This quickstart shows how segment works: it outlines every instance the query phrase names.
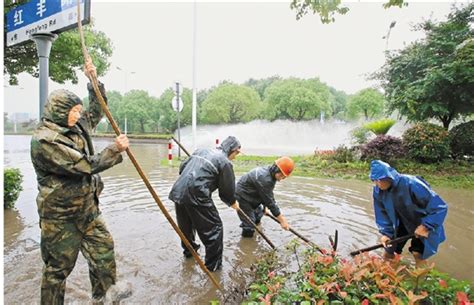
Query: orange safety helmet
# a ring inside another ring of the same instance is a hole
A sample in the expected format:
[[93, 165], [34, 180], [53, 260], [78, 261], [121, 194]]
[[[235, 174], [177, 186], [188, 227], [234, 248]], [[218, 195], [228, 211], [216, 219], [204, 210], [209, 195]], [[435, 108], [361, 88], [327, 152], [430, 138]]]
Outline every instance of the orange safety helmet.
[[284, 156], [280, 158], [276, 160], [275, 159], [275, 163], [280, 170], [282, 174], [286, 177], [290, 175], [293, 170], [295, 166], [295, 165], [294, 161], [290, 158], [286, 156]]

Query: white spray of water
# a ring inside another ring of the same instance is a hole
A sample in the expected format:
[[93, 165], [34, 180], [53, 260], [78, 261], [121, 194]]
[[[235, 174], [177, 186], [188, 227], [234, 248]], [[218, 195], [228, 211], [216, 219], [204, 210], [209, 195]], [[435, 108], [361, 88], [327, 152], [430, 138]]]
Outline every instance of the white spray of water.
[[[327, 121], [322, 124], [319, 120], [303, 121], [295, 122], [284, 120], [279, 120], [272, 122], [258, 120], [247, 123], [227, 125], [198, 125], [197, 130], [197, 138], [196, 142], [197, 148], [208, 148], [215, 147], [215, 141], [217, 138], [221, 142], [228, 136], [232, 135], [238, 138], [242, 145], [242, 153], [249, 155], [304, 155], [313, 154], [315, 150], [323, 150], [332, 149], [342, 144], [350, 147], [351, 141], [350, 131], [356, 127], [361, 126], [361, 123], [349, 123], [337, 121]], [[191, 128], [188, 126], [181, 129], [181, 142], [187, 150], [192, 150], [192, 135]], [[398, 121], [388, 134], [395, 136], [400, 136], [406, 127]]]

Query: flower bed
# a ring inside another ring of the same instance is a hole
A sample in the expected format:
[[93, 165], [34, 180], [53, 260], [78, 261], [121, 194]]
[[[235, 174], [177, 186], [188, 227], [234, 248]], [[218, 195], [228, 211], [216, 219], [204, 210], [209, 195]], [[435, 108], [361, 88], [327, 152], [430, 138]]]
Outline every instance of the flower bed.
[[282, 258], [278, 256], [276, 252], [272, 252], [260, 259], [253, 267], [255, 279], [247, 291], [247, 300], [242, 304], [299, 304], [303, 305], [318, 304], [454, 304], [470, 304], [471, 290], [468, 282], [455, 280], [445, 274], [438, 271], [431, 265], [421, 268], [416, 268], [401, 260], [399, 255], [393, 262], [386, 262], [378, 256], [365, 253], [352, 259], [344, 259], [329, 251], [318, 252], [315, 248], [309, 248], [302, 251], [297, 251], [298, 245], [293, 244], [289, 247], [292, 257], [285, 258], [298, 262], [296, 270], [289, 270], [289, 263], [279, 263]]

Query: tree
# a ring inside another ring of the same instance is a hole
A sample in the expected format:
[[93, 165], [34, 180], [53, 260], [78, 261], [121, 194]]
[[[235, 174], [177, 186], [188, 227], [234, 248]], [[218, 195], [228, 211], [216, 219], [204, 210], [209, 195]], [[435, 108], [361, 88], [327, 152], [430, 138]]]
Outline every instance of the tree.
[[344, 117], [347, 107], [348, 95], [343, 91], [338, 90], [332, 87], [329, 87], [330, 93], [334, 96], [334, 100], [331, 104], [333, 116], [338, 118], [341, 119]]
[[13, 131], [14, 127], [14, 123], [13, 122], [9, 120], [8, 115], [8, 113], [6, 112], [4, 112], [4, 119], [3, 117], [4, 123], [4, 131]]
[[[75, 84], [78, 82], [77, 69], [82, 68], [83, 64], [83, 59], [79, 33], [77, 29], [61, 33], [58, 38], [53, 44], [51, 49], [49, 65], [51, 79], [56, 82], [63, 83], [70, 80]], [[23, 72], [25, 72], [35, 77], [39, 76], [38, 58], [35, 43], [31, 41], [24, 44], [8, 47], [4, 44], [4, 75], [8, 75], [10, 85], [18, 85], [17, 75]], [[104, 75], [109, 66], [108, 60], [112, 54], [112, 44], [109, 38], [102, 32], [94, 30], [92, 25], [88, 25], [83, 28], [86, 44], [99, 76]], [[4, 12], [6, 13], [14, 7], [27, 1], [18, 2], [13, 4], [13, 0], [6, 0], [4, 3]], [[6, 36], [6, 25], [4, 25], [4, 36]]]
[[[341, 6], [341, 0], [292, 0], [289, 8], [296, 10], [296, 16], [297, 20], [298, 20], [307, 14], [311, 12], [314, 14], [319, 14], [321, 22], [327, 24], [335, 21], [334, 15], [337, 14], [345, 15], [349, 10], [349, 8]], [[384, 8], [388, 8], [394, 6], [402, 7], [404, 5], [408, 5], [402, 0], [390, 0], [384, 4]]]
[[[156, 110], [159, 116], [159, 126], [167, 132], [174, 132], [177, 128], [177, 112], [172, 108], [171, 101], [175, 96], [175, 92], [173, 88], [169, 88], [160, 96]], [[192, 90], [188, 88], [184, 88], [181, 94], [181, 98], [183, 102], [183, 109], [180, 113], [180, 128], [191, 124], [192, 120]], [[197, 101], [198, 105], [200, 102], [200, 98], [198, 93]], [[205, 91], [200, 91], [200, 93], [205, 94]]]
[[203, 103], [201, 107], [203, 123], [214, 124], [237, 123], [244, 122], [248, 122], [256, 118], [259, 114], [261, 102], [258, 93], [253, 89], [243, 85], [238, 85], [230, 83], [221, 83], [216, 89], [211, 92]]
[[[116, 122], [120, 127], [119, 123], [124, 121], [124, 117], [120, 117], [120, 113], [119, 111], [122, 101], [123, 98], [120, 92], [112, 90], [107, 92], [107, 102], [110, 113], [111, 112], [112, 116]], [[112, 132], [112, 128], [110, 124], [108, 122], [106, 131], [108, 132]]]
[[274, 82], [278, 80], [281, 80], [281, 77], [277, 75], [262, 79], [255, 79], [251, 78], [244, 83], [244, 85], [248, 86], [254, 89], [258, 92], [259, 95], [261, 100], [264, 100], [265, 96], [265, 92], [266, 88], [272, 84]]
[[123, 118], [127, 118], [127, 122], [129, 122], [132, 124], [138, 124], [141, 133], [145, 133], [145, 125], [151, 118], [151, 98], [147, 92], [142, 90], [132, 90], [125, 94], [119, 107], [118, 112], [119, 116]]
[[320, 82], [318, 78], [306, 80], [292, 78], [283, 80], [274, 82], [271, 86], [266, 89], [265, 100], [266, 107], [265, 118], [271, 120], [281, 119], [300, 120], [307, 120], [319, 117], [322, 111], [329, 115], [331, 114], [330, 98], [332, 97], [327, 86]]
[[380, 116], [383, 112], [385, 100], [383, 95], [378, 91], [369, 87], [358, 92], [350, 98], [347, 106], [348, 110], [348, 116], [351, 118], [357, 118], [361, 115], [364, 115], [365, 120], [371, 119]]
[[410, 121], [423, 121], [433, 118], [440, 120], [446, 130], [451, 122], [458, 117], [468, 115], [474, 112], [474, 42], [473, 37], [474, 31], [470, 26], [474, 21], [473, 12], [474, 4], [470, 4], [464, 7], [456, 8], [448, 15], [447, 21], [438, 23], [429, 20], [417, 25], [414, 30], [421, 30], [425, 32], [426, 38], [415, 42], [404, 49], [389, 55], [386, 63], [375, 77], [381, 79], [388, 103], [388, 111], [397, 110]]

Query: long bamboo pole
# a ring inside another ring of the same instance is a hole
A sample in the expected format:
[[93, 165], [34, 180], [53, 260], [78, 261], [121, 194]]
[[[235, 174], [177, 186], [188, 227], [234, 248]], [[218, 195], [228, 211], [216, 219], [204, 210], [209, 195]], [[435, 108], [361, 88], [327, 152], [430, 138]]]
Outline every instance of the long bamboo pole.
[[[208, 275], [215, 287], [224, 293], [223, 289], [207, 268], [204, 263], [189, 242], [183, 233], [179, 228], [166, 209], [141, 168], [129, 147], [126, 152], [131, 161], [160, 209], [168, 221], [179, 236], [182, 241], [198, 263], [203, 271]], [[100, 92], [96, 75], [87, 75], [93, 87], [95, 93], [105, 114], [117, 136], [121, 134], [120, 130], [112, 116]], [[78, 0], [77, 4], [78, 22], [78, 26], [81, 39], [82, 50], [85, 62], [92, 62], [85, 45], [84, 36], [80, 16], [80, 1]]]

